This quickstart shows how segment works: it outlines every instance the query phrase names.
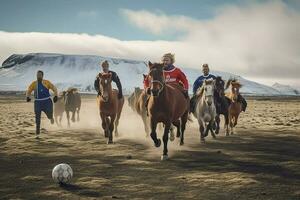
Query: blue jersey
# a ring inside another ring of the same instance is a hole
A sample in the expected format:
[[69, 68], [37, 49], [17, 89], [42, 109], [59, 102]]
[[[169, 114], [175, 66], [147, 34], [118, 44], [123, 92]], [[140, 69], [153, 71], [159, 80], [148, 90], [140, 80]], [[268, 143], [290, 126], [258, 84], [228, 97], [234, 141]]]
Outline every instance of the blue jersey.
[[215, 81], [216, 77], [214, 75], [210, 74], [209, 74], [206, 76], [202, 75], [198, 77], [195, 81], [193, 85], [193, 93], [195, 94], [198, 88], [200, 88], [202, 85], [204, 80], [209, 79], [214, 79]]

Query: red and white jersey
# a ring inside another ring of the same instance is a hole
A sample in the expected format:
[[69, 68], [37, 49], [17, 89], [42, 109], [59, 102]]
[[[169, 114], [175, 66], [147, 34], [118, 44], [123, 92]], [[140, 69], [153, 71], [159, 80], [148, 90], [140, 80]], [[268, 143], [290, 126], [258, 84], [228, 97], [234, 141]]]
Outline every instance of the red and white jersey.
[[[185, 75], [179, 68], [175, 67], [173, 69], [169, 70], [164, 70], [164, 75], [166, 84], [167, 83], [177, 83], [182, 84], [185, 90], [188, 90], [189, 84], [188, 86], [188, 81]], [[150, 87], [150, 84], [149, 79], [146, 78], [144, 81], [144, 88], [146, 88]]]

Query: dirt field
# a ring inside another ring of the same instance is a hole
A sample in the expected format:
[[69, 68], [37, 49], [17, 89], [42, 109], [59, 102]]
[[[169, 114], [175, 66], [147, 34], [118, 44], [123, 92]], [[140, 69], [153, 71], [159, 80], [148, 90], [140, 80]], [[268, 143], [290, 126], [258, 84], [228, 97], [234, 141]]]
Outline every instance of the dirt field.
[[[145, 138], [141, 119], [129, 109], [126, 102], [119, 130], [121, 135], [113, 145], [107, 145], [101, 129], [96, 104], [94, 97], [84, 97], [81, 115], [81, 121], [68, 129], [64, 118], [64, 127], [60, 129], [53, 125], [43, 116], [42, 125], [43, 129], [40, 140], [34, 139], [34, 124], [33, 103], [25, 103], [23, 98], [0, 95], [0, 199], [7, 199], [300, 199], [300, 100], [249, 100], [249, 108], [247, 112], [242, 114], [235, 135], [225, 137], [223, 128], [216, 140], [209, 138], [206, 144], [200, 144], [200, 139], [196, 122], [188, 124], [186, 133], [185, 146], [179, 148], [177, 140], [170, 144], [169, 151], [170, 161], [160, 161], [162, 147], [156, 149], [150, 138]], [[55, 165], [63, 162], [70, 164], [73, 169], [74, 175], [71, 186], [61, 187], [52, 181], [51, 174], [52, 169]]]

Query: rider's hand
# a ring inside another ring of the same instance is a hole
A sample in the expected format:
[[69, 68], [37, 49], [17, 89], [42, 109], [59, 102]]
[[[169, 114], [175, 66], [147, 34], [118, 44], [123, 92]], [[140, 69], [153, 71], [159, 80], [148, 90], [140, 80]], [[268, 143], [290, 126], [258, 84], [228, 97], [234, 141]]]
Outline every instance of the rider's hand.
[[123, 97], [122, 93], [118, 93], [118, 99], [122, 99]]
[[58, 97], [56, 96], [53, 97], [53, 102], [56, 103], [58, 99]]
[[31, 98], [30, 97], [26, 97], [26, 102], [30, 102], [31, 100]]

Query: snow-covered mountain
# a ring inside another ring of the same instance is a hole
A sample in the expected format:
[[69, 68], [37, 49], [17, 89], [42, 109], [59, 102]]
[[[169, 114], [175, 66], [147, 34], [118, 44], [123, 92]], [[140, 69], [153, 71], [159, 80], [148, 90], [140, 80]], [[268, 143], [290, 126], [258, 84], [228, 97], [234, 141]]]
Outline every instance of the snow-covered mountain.
[[277, 83], [276, 83], [272, 85], [273, 88], [277, 90], [281, 93], [283, 93], [291, 95], [300, 95], [300, 91], [298, 91], [298, 90], [294, 88], [289, 85], [285, 85]]
[[[111, 58], [107, 57], [84, 55], [69, 55], [40, 53], [31, 53], [33, 54], [19, 55], [14, 54], [4, 61], [0, 70], [0, 90], [20, 91], [25, 90], [32, 80], [35, 80], [36, 72], [39, 69], [44, 71], [44, 78], [50, 80], [61, 90], [72, 86], [78, 88], [84, 92], [94, 92], [93, 83], [97, 74], [100, 70], [100, 63], [104, 60], [108, 60], [110, 65], [110, 69], [117, 72], [123, 85], [124, 90], [124, 94], [128, 94], [133, 91], [134, 87], [142, 87], [143, 78], [143, 74], [146, 74], [148, 70], [146, 62], [126, 59]], [[289, 95], [292, 93], [285, 93], [285, 90], [280, 90], [242, 78], [242, 77], [226, 72], [212, 71], [212, 73], [221, 76], [225, 79], [232, 77], [238, 78], [243, 85], [241, 92], [251, 95]], [[201, 72], [198, 70], [190, 68], [183, 68], [184, 73], [185, 72], [191, 86]]]

